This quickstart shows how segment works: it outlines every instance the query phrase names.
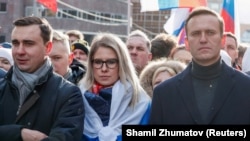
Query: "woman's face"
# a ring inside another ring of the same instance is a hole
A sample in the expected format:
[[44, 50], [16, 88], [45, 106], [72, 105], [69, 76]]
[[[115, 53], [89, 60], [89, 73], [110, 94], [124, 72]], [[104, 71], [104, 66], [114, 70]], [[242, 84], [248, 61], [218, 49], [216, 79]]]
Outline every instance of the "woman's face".
[[155, 78], [152, 83], [153, 84], [153, 88], [154, 88], [159, 84], [165, 80], [170, 79], [168, 78], [172, 77], [170, 73], [167, 71], [161, 71], [163, 72], [159, 72], [157, 76]]
[[12, 66], [8, 60], [9, 59], [3, 58], [5, 57], [0, 57], [0, 68], [2, 68], [7, 71], [9, 70], [11, 66]]
[[119, 78], [119, 63], [118, 58], [115, 52], [115, 51], [110, 48], [104, 47], [100, 46], [102, 47], [99, 47], [93, 56], [92, 61], [92, 65], [94, 72], [94, 79], [100, 84], [104, 86], [110, 86], [114, 84]]

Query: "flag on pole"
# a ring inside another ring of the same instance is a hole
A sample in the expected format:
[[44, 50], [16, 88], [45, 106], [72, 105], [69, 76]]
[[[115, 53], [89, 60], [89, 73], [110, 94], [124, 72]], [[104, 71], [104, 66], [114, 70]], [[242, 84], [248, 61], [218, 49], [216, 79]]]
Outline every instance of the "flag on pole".
[[52, 11], [56, 13], [57, 11], [57, 1], [55, 0], [38, 0], [36, 1], [40, 3]]
[[225, 26], [225, 30], [226, 32], [230, 32], [234, 34], [235, 32], [235, 10], [234, 12], [235, 7], [234, 0], [224, 0], [223, 3], [222, 9], [221, 11], [221, 15], [224, 20]]
[[165, 10], [173, 8], [181, 8], [179, 7], [186, 8], [190, 8], [194, 7], [207, 5], [207, 0], [140, 0], [141, 8], [141, 12], [152, 11], [156, 11]]
[[185, 42], [185, 38], [186, 34], [185, 29], [183, 24], [183, 27], [178, 36], [177, 35], [178, 39], [177, 37], [178, 41], [178, 44], [184, 44]]
[[166, 32], [173, 35], [178, 36], [184, 25], [184, 21], [185, 21], [191, 9], [192, 8], [175, 8], [171, 10], [171, 13], [169, 18], [165, 24], [164, 23], [164, 28]]
[[171, 9], [171, 12], [170, 17], [164, 25], [164, 29], [167, 33], [175, 36], [179, 38], [178, 39], [179, 44], [185, 43], [184, 42], [185, 32], [184, 28], [184, 24], [187, 17], [192, 8], [173, 8], [175, 9]]
[[170, 17], [164, 25], [163, 27], [164, 29], [167, 33], [175, 36], [178, 37], [179, 43], [180, 44], [182, 44], [184, 42], [185, 32], [184, 27], [185, 21], [189, 13], [192, 9], [192, 8], [200, 6], [207, 6], [207, 0], [140, 0], [141, 6], [141, 12], [152, 11], [170, 10], [171, 8], [171, 12]]
[[[238, 14], [239, 9], [238, 0], [227, 0], [223, 0], [223, 4], [222, 8], [221, 13], [222, 18], [224, 19], [225, 29], [226, 32], [230, 32], [234, 34], [240, 42], [240, 29], [239, 12]], [[240, 1], [242, 0], [239, 0]]]

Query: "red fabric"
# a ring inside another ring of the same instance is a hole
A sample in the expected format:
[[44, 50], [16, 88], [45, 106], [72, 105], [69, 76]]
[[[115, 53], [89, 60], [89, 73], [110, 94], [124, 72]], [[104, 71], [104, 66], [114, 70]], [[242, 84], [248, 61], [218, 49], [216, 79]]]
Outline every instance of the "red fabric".
[[92, 87], [92, 92], [95, 94], [99, 94], [99, 92], [103, 87], [103, 86], [97, 83], [95, 83]]
[[100, 90], [106, 88], [111, 87], [114, 85], [104, 86], [102, 85], [96, 82], [95, 82], [93, 86], [92, 87], [92, 93], [97, 94], [99, 94]]
[[38, 0], [36, 1], [40, 3], [49, 9], [54, 12], [57, 12], [57, 1], [55, 0]]
[[225, 26], [225, 31], [228, 32], [232, 32], [234, 35], [235, 31], [235, 17], [234, 6], [235, 8], [234, 4], [235, 0], [224, 0], [223, 2], [223, 6], [221, 11], [221, 15], [224, 20]]

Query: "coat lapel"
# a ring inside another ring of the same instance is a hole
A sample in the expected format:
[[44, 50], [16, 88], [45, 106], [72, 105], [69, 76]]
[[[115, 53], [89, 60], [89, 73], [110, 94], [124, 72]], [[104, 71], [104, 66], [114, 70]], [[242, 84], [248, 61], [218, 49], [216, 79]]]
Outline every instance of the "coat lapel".
[[177, 90], [179, 90], [179, 93], [183, 99], [182, 99], [187, 108], [187, 109], [190, 113], [193, 119], [196, 124], [204, 124], [203, 120], [202, 119], [195, 100], [194, 93], [193, 85], [191, 75], [191, 65], [187, 66], [189, 67], [188, 69], [184, 70], [177, 86], [178, 87]]

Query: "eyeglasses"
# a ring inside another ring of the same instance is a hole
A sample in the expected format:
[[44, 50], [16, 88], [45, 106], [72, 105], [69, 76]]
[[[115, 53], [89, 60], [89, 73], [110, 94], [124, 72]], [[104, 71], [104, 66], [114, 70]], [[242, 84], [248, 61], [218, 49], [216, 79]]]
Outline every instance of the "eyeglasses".
[[92, 60], [93, 66], [94, 68], [98, 69], [102, 68], [104, 63], [106, 64], [106, 67], [110, 69], [114, 69], [117, 65], [118, 64], [118, 60], [116, 59], [109, 59], [105, 61], [98, 59], [94, 59]]

